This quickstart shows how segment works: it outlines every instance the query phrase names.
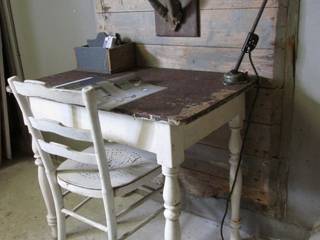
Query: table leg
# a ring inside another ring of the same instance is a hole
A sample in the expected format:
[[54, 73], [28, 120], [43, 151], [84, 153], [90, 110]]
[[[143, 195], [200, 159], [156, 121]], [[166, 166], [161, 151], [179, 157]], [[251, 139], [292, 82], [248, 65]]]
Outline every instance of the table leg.
[[181, 208], [181, 200], [180, 189], [178, 181], [178, 173], [179, 167], [172, 168], [162, 167], [162, 172], [165, 177], [165, 181], [163, 193], [165, 212], [164, 210], [165, 221], [166, 219], [165, 227], [165, 231], [164, 240], [181, 240], [181, 235], [180, 224], [179, 220]]
[[[243, 124], [243, 118], [239, 115], [230, 121], [229, 125], [231, 130], [231, 134], [229, 143], [230, 157], [230, 189], [234, 181], [237, 168], [240, 158], [240, 154], [242, 143], [241, 131]], [[242, 186], [242, 171], [240, 167], [238, 174], [234, 190], [231, 199], [231, 233], [230, 240], [241, 240], [240, 231], [240, 205]]]
[[42, 161], [34, 143], [33, 141], [32, 146], [32, 148], [34, 153], [35, 163], [38, 167], [38, 178], [39, 184], [45, 204], [47, 211], [47, 222], [49, 226], [51, 229], [51, 233], [54, 238], [58, 237], [57, 236], [57, 223], [55, 210], [54, 203], [52, 195], [50, 188], [45, 171]]

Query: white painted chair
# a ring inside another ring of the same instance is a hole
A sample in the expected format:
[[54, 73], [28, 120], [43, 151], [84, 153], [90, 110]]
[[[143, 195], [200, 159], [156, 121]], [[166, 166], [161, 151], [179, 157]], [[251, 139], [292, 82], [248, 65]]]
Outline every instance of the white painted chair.
[[[161, 173], [161, 169], [157, 162], [154, 154], [116, 143], [105, 143], [102, 136], [98, 115], [96, 93], [94, 87], [86, 87], [81, 91], [77, 91], [47, 88], [43, 83], [31, 80], [22, 82], [14, 76], [8, 80], [12, 91], [21, 109], [26, 124], [32, 136], [44, 166], [54, 200], [57, 217], [58, 231], [58, 240], [66, 239], [65, 222], [66, 218], [70, 216], [94, 227], [106, 232], [109, 240], [125, 239], [154, 218], [164, 209], [160, 208], [155, 213], [145, 219], [132, 230], [123, 234], [119, 238], [117, 231], [117, 218], [124, 215], [138, 206], [155, 194], [159, 192], [161, 188], [149, 190], [142, 199], [115, 214], [114, 197], [127, 195], [134, 192], [141, 192], [141, 187], [150, 182]], [[58, 122], [48, 119], [38, 119], [34, 117], [29, 105], [30, 98], [39, 98], [62, 103], [72, 106], [84, 106], [87, 111], [91, 129], [87, 130], [68, 127]], [[76, 211], [92, 198], [102, 198], [104, 206], [106, 219], [106, 226], [79, 215]], [[67, 146], [53, 142], [46, 142], [43, 137], [43, 133], [53, 133], [65, 138], [83, 142], [91, 142], [92, 146], [82, 151], [77, 151]], [[61, 188], [86, 198], [71, 210], [64, 208], [63, 196]], [[52, 162], [52, 156], [58, 156], [66, 159], [57, 169]]]

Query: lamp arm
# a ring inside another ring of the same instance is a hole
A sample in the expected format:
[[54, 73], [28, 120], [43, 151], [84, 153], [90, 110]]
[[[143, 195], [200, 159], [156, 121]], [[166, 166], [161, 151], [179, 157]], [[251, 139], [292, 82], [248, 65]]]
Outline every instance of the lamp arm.
[[241, 64], [246, 53], [251, 50], [251, 51], [255, 48], [259, 40], [258, 34], [257, 36], [255, 33], [256, 29], [260, 21], [268, 0], [264, 0], [258, 14], [250, 31], [247, 36], [246, 40], [241, 50], [241, 53], [237, 63], [234, 69], [232, 70], [238, 71]]
[[263, 13], [266, 7], [268, 0], [264, 0], [262, 4], [255, 20], [251, 28], [250, 32], [249, 32], [241, 50], [241, 52], [237, 62], [234, 68], [229, 72], [225, 74], [224, 79], [224, 84], [227, 85], [237, 84], [241, 83], [246, 82], [246, 73], [240, 72], [239, 73], [239, 69], [242, 63], [244, 57], [246, 53], [248, 53], [252, 51], [256, 48], [257, 45], [259, 40], [259, 36], [255, 33], [257, 27], [261, 19]]

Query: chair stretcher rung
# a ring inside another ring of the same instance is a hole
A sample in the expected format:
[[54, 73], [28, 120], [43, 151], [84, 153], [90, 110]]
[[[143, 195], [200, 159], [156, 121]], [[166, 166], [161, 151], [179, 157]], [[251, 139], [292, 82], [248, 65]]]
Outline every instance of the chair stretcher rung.
[[63, 192], [62, 196], [65, 197], [72, 192], [68, 191], [64, 191], [66, 192]]
[[[75, 212], [79, 209], [85, 204], [93, 198], [90, 197], [88, 197], [86, 198], [74, 207], [74, 208], [70, 211]], [[67, 214], [66, 219], [70, 217], [70, 215], [68, 215]]]
[[107, 226], [104, 225], [96, 222], [92, 220], [86, 218], [78, 214], [71, 211], [72, 210], [65, 209], [60, 210], [65, 214], [70, 216], [80, 221], [89, 225], [98, 229], [102, 231], [107, 232], [108, 230]]
[[152, 187], [147, 185], [143, 185], [142, 187], [150, 191], [158, 191], [158, 190], [163, 188], [163, 186], [157, 187], [159, 188], [154, 188]]
[[[134, 203], [130, 205], [125, 209], [121, 211], [117, 214], [117, 218], [118, 218], [126, 214], [130, 211], [140, 206], [146, 201], [148, 200], [156, 194], [159, 193], [162, 188], [161, 188], [157, 189], [157, 190], [147, 194], [148, 195], [146, 195], [141, 199]], [[136, 192], [135, 190], [134, 192]]]
[[164, 208], [162, 206], [160, 209], [155, 212], [155, 213], [150, 216], [146, 218], [139, 224], [133, 229], [123, 234], [122, 235], [118, 240], [122, 240], [126, 239], [133, 234], [142, 227], [147, 224], [159, 214], [162, 212], [163, 212]]

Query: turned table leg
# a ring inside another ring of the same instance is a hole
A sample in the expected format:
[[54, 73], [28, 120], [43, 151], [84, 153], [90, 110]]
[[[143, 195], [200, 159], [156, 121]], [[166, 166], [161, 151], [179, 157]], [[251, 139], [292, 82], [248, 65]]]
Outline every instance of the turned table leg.
[[48, 224], [51, 229], [51, 233], [54, 238], [58, 237], [57, 236], [57, 223], [55, 209], [54, 203], [52, 195], [50, 188], [45, 171], [42, 161], [34, 143], [34, 141], [32, 141], [32, 148], [34, 153], [35, 163], [38, 167], [38, 179], [40, 187], [47, 211], [47, 220]]
[[[240, 157], [240, 153], [242, 145], [241, 131], [243, 124], [243, 118], [239, 115], [232, 120], [231, 120], [229, 124], [231, 131], [231, 135], [229, 143], [230, 157], [230, 188], [231, 188], [235, 178], [237, 167], [239, 163]], [[240, 204], [242, 188], [242, 171], [240, 166], [237, 178], [233, 193], [231, 199], [231, 233], [230, 240], [241, 240], [240, 231]]]
[[163, 193], [165, 212], [164, 210], [165, 221], [166, 219], [165, 226], [165, 231], [164, 240], [181, 240], [181, 234], [179, 218], [180, 217], [181, 205], [180, 200], [181, 200], [179, 183], [178, 182], [178, 168], [169, 168], [163, 167], [162, 172], [165, 177], [165, 181]]

